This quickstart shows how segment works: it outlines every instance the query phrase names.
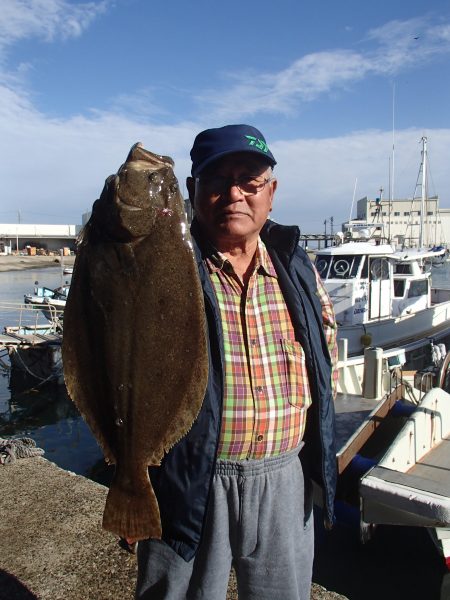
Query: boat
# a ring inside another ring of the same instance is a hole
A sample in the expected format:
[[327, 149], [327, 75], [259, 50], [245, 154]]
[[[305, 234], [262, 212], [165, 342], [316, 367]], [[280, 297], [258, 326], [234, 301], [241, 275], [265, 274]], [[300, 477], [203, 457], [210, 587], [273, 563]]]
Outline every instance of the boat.
[[358, 242], [353, 240], [316, 251], [315, 264], [334, 306], [338, 328], [338, 339], [346, 339], [348, 344], [348, 356], [361, 355], [366, 347], [374, 346], [386, 349], [420, 339], [426, 344], [428, 338], [439, 339], [450, 335], [450, 289], [433, 287], [430, 270], [435, 261], [441, 261], [446, 253], [446, 249], [415, 249], [397, 250], [390, 244], [379, 243], [373, 238], [360, 238]]
[[43, 286], [38, 286], [36, 281], [36, 286], [33, 294], [24, 294], [24, 300], [25, 304], [30, 305], [34, 308], [40, 310], [45, 317], [51, 322], [57, 320], [62, 323], [64, 311], [70, 287], [68, 283], [54, 289]]
[[70, 288], [70, 285], [67, 283], [54, 289], [43, 286], [38, 286], [38, 282], [35, 282], [35, 286], [33, 294], [24, 294], [24, 300], [25, 304], [29, 304], [38, 305], [47, 303], [50, 300], [54, 301], [57, 300], [65, 302]]
[[421, 170], [422, 174], [422, 208], [420, 212], [420, 228], [417, 248], [404, 247], [398, 248], [384, 234], [384, 224], [380, 222], [369, 223], [364, 221], [352, 220], [343, 226], [343, 231], [336, 234], [335, 245], [315, 251], [315, 265], [333, 302], [338, 326], [338, 339], [347, 339], [349, 357], [363, 354], [365, 347], [374, 346], [386, 349], [407, 344], [412, 341], [422, 339], [425, 346], [429, 337], [438, 340], [450, 335], [450, 290], [434, 286], [431, 277], [431, 268], [445, 265], [449, 252], [443, 245], [428, 247], [423, 247], [423, 235], [427, 185], [426, 180], [426, 138], [422, 138], [423, 145]]
[[[376, 535], [377, 525], [425, 527], [433, 540], [448, 570], [442, 581], [442, 599], [447, 598], [450, 570], [450, 453], [447, 446], [450, 441], [450, 355], [443, 344], [428, 342], [432, 359], [423, 369], [405, 369], [407, 353], [412, 350], [414, 343], [384, 351], [380, 348], [367, 348], [362, 356], [355, 357], [341, 356], [338, 365], [339, 376], [338, 393], [335, 401], [336, 421], [338, 483], [335, 509], [337, 520], [358, 528], [361, 542], [368, 543]], [[320, 505], [320, 494], [316, 494], [316, 503]], [[345, 344], [340, 341], [339, 350], [345, 349]]]

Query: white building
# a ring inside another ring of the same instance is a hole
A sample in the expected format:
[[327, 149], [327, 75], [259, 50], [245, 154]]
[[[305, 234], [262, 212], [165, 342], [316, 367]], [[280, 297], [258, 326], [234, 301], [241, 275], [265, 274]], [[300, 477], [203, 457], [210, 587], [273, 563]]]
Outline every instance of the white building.
[[[364, 197], [357, 202], [357, 220], [369, 224], [380, 224], [380, 236], [398, 244], [412, 247], [419, 245], [422, 204], [422, 198], [389, 200], [371, 199]], [[422, 235], [422, 246], [430, 247], [440, 245], [450, 244], [450, 209], [443, 209], [439, 207], [439, 196], [434, 196], [425, 200], [424, 209]]]
[[49, 251], [55, 251], [65, 247], [74, 250], [76, 238], [80, 229], [79, 225], [71, 225], [35, 224], [14, 223], [12, 224], [0, 224], [0, 248], [3, 252], [20, 251], [24, 251], [27, 246], [42, 248]]

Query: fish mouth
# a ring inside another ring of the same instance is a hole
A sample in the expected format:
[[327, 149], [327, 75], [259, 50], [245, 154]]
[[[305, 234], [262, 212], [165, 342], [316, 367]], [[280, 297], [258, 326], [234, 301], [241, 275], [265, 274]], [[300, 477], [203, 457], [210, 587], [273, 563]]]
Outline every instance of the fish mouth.
[[117, 206], [119, 209], [131, 212], [141, 211], [145, 209], [142, 207], [134, 205], [129, 204], [117, 198], [116, 200]]

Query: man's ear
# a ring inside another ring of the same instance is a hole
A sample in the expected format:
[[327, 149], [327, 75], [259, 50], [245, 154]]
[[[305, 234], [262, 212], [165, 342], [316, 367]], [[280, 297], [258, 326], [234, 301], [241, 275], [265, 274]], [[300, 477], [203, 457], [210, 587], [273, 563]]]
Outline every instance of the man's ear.
[[188, 192], [190, 202], [193, 208], [194, 205], [195, 189], [195, 179], [192, 177], [187, 177], [186, 181], [186, 185]]

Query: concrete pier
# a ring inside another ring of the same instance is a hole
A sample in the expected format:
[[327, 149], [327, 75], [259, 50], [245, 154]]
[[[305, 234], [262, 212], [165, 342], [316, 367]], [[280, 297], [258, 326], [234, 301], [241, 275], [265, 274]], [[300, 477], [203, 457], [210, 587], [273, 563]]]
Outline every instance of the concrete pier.
[[[101, 521], [107, 493], [107, 488], [92, 481], [61, 469], [41, 456], [27, 459], [20, 459], [9, 465], [0, 466], [0, 600], [132, 600], [136, 575], [136, 557], [119, 547], [117, 537], [101, 529]], [[346, 600], [342, 596], [314, 584], [311, 599], [316, 600]], [[231, 575], [227, 600], [237, 600], [235, 580]]]
[[21, 459], [10, 465], [0, 466], [0, 488], [1, 492], [0, 517], [0, 599], [5, 600], [25, 600], [37, 598], [41, 600], [122, 599], [132, 599], [136, 572], [136, 558], [119, 547], [115, 536], [101, 529], [101, 519], [108, 489], [91, 481], [63, 470], [43, 458], [36, 458]]

